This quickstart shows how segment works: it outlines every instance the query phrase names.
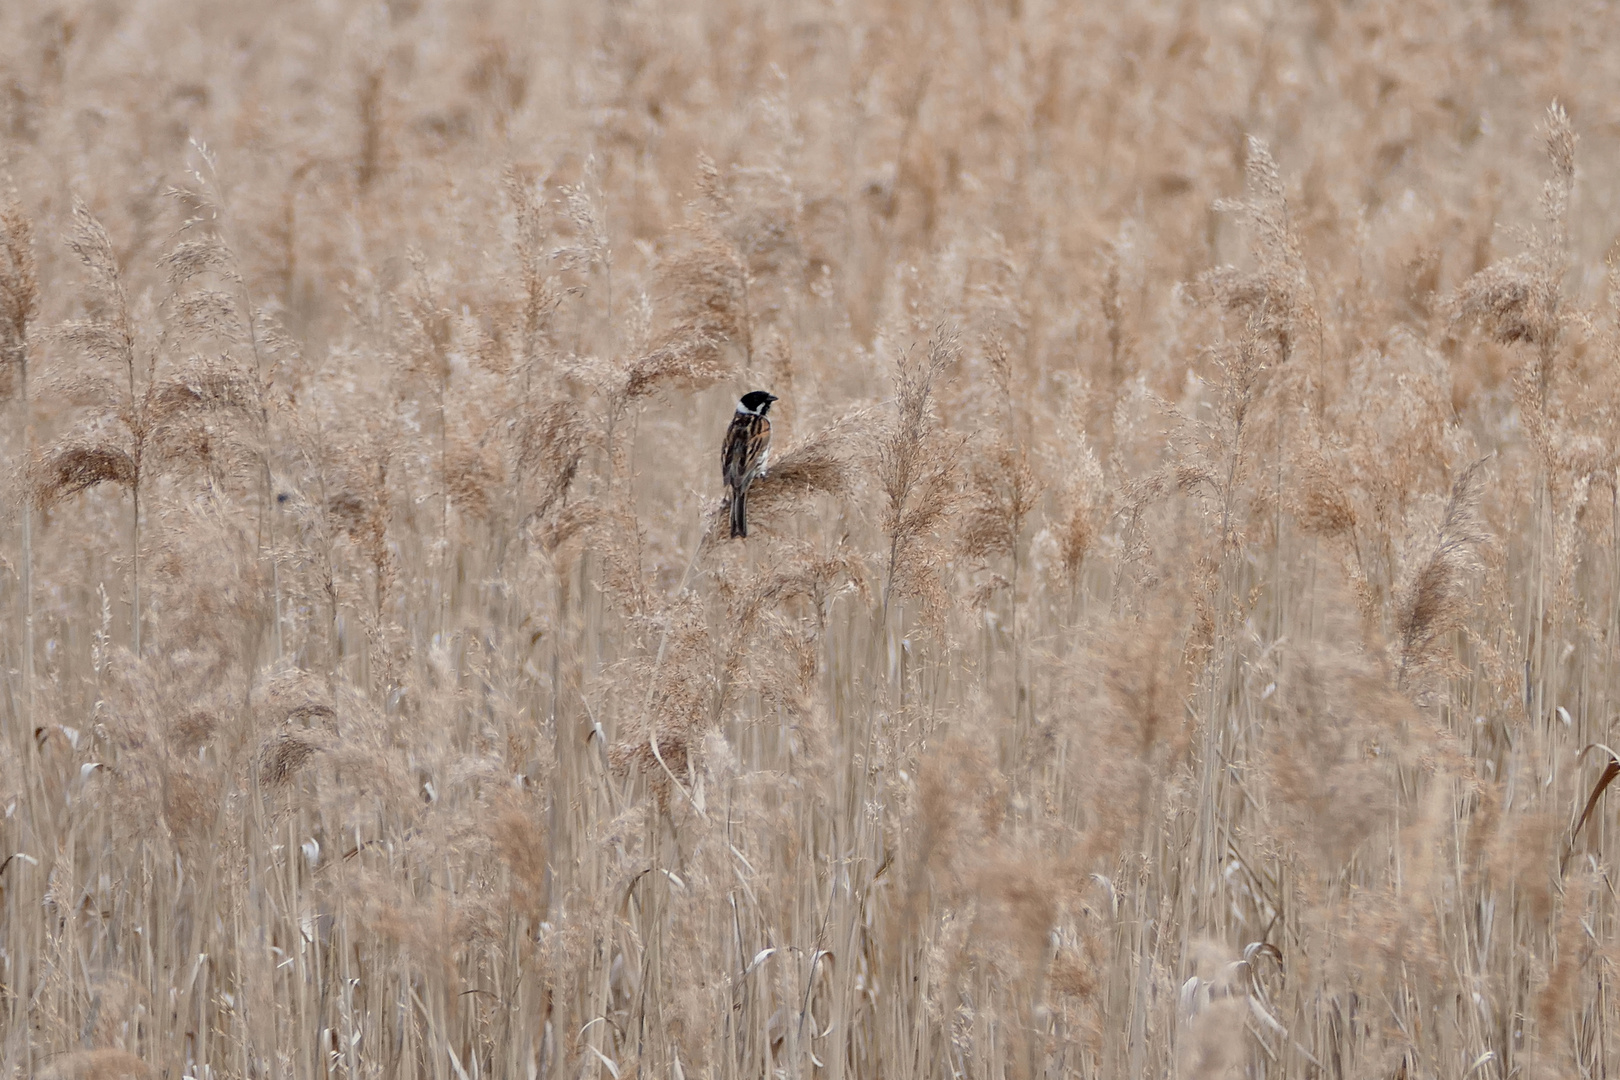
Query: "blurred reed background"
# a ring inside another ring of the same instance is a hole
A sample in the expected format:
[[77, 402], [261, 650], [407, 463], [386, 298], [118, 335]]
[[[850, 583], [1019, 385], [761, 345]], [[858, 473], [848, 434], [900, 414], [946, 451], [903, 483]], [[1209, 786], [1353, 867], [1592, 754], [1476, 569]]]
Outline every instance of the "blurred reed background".
[[[9, 0], [0, 9], [0, 335], [4, 529], [0, 529], [0, 1072], [21, 1077], [1033, 1080], [1038, 1077], [1603, 1077], [1615, 1074], [1616, 838], [1603, 788], [1620, 698], [1620, 286], [1609, 260], [1620, 217], [1620, 10], [1592, 3], [1011, 2], [352, 0]], [[719, 445], [737, 394], [775, 392], [776, 467], [751, 493], [749, 540], [723, 540]]]

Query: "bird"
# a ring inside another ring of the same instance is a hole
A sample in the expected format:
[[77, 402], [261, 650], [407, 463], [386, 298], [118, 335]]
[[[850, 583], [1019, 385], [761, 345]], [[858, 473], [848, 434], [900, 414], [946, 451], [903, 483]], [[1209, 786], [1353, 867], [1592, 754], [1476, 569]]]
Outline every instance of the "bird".
[[768, 464], [771, 435], [771, 425], [767, 415], [770, 405], [779, 399], [768, 392], [757, 390], [742, 395], [726, 432], [722, 450], [722, 467], [724, 484], [730, 489], [731, 538], [747, 538], [746, 496], [750, 484], [765, 472]]

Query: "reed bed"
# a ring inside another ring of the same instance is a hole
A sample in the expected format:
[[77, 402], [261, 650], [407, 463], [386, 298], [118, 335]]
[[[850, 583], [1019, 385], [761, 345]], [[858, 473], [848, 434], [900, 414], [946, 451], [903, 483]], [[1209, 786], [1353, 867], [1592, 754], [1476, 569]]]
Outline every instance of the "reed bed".
[[[0, 33], [0, 1075], [22, 1077], [802, 1080], [1612, 1077], [1620, 1060], [1614, 779], [1620, 767], [1620, 311], [1620, 11], [1583, 3], [840, 3], [738, 0], [300, 0], [251, 6], [217, 0], [7, 0]], [[749, 539], [724, 538], [719, 442], [738, 394], [776, 393], [774, 467], [752, 489]]]

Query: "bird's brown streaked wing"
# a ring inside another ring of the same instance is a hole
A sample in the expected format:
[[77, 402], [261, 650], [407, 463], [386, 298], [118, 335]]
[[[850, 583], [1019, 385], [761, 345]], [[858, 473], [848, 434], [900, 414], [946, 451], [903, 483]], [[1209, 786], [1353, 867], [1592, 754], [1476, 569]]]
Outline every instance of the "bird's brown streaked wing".
[[744, 473], [744, 464], [746, 453], [746, 426], [748, 418], [738, 413], [733, 418], [727, 430], [722, 450], [722, 467], [724, 483], [729, 487], [735, 487]]
[[769, 443], [769, 422], [760, 416], [737, 414], [732, 421], [723, 450], [723, 478], [728, 486], [735, 488], [744, 483], [755, 469], [760, 451]]

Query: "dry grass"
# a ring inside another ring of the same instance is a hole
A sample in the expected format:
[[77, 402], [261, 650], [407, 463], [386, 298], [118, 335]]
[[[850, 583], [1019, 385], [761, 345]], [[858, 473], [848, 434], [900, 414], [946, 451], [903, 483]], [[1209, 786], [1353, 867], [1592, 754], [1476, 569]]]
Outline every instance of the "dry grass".
[[[1597, 4], [885, 4], [410, 0], [265, 3], [8, 0], [0, 26], [0, 1077], [688, 1078], [1609, 1077], [1620, 1055], [1614, 812], [1620, 657], [1620, 185], [1620, 14]], [[739, 391], [776, 392], [774, 464], [751, 490], [753, 535], [721, 543], [720, 439]]]

